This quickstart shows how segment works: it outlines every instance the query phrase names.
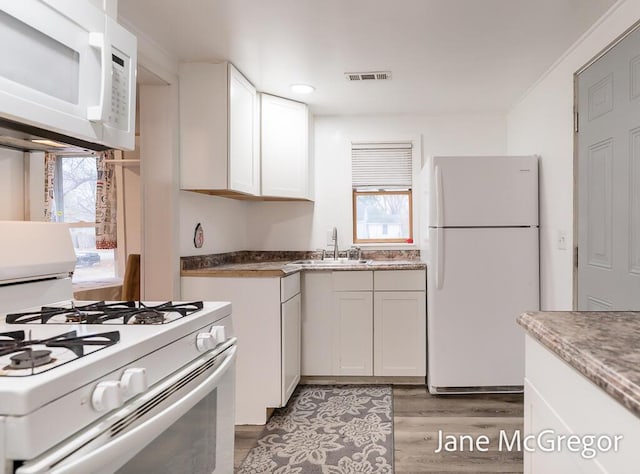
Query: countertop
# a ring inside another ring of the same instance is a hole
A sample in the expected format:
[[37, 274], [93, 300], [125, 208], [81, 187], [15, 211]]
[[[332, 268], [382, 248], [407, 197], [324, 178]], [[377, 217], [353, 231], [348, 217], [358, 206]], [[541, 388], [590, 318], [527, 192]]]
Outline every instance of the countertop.
[[640, 312], [526, 312], [518, 318], [518, 322], [533, 337], [635, 414], [640, 417]]
[[371, 264], [349, 263], [327, 264], [312, 266], [293, 265], [286, 261], [247, 263], [233, 263], [217, 265], [205, 268], [181, 270], [181, 276], [204, 277], [281, 277], [302, 271], [341, 271], [390, 270], [423, 270], [427, 267], [423, 261], [401, 260], [373, 260]]

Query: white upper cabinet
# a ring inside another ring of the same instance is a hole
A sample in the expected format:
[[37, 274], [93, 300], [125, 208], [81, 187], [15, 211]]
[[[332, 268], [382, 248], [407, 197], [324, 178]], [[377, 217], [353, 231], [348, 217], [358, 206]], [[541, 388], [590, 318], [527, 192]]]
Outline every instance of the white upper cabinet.
[[252, 85], [240, 72], [229, 64], [228, 76], [229, 90], [229, 131], [229, 185], [230, 189], [254, 195], [259, 194], [260, 186], [260, 160], [258, 134], [259, 117], [257, 111], [258, 106], [256, 89]]
[[261, 98], [261, 156], [262, 164], [261, 169], [262, 187], [261, 192], [262, 196], [298, 199], [310, 199], [309, 187], [308, 116], [308, 108], [306, 104], [262, 93]]
[[226, 63], [185, 63], [180, 66], [180, 139], [181, 189], [224, 195], [260, 195], [260, 157], [258, 147], [258, 107], [256, 90], [233, 65]]

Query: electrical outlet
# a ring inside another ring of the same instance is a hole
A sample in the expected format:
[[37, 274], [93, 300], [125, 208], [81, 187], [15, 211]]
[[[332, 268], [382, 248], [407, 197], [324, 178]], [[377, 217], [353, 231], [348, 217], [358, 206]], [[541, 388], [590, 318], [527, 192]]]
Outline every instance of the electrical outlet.
[[563, 230], [559, 230], [557, 236], [557, 248], [560, 250], [567, 250], [568, 246], [567, 237], [567, 232]]

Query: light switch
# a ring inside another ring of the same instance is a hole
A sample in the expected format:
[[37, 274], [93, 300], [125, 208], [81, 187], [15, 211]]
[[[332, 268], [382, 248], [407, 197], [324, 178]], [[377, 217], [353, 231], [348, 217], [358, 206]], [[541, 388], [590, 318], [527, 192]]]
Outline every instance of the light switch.
[[567, 244], [568, 246], [567, 239], [567, 235], [566, 231], [562, 230], [558, 230], [557, 241], [557, 248], [560, 250], [567, 250]]

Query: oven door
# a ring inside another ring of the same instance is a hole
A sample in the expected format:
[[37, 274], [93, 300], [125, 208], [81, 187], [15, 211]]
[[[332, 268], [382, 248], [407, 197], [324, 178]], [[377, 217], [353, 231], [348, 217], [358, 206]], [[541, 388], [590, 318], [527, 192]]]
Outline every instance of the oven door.
[[152, 387], [146, 392], [130, 400], [126, 405], [35, 459], [24, 464], [16, 470], [16, 474], [55, 473], [173, 473], [228, 473], [233, 471], [235, 370], [236, 346], [233, 338]]

